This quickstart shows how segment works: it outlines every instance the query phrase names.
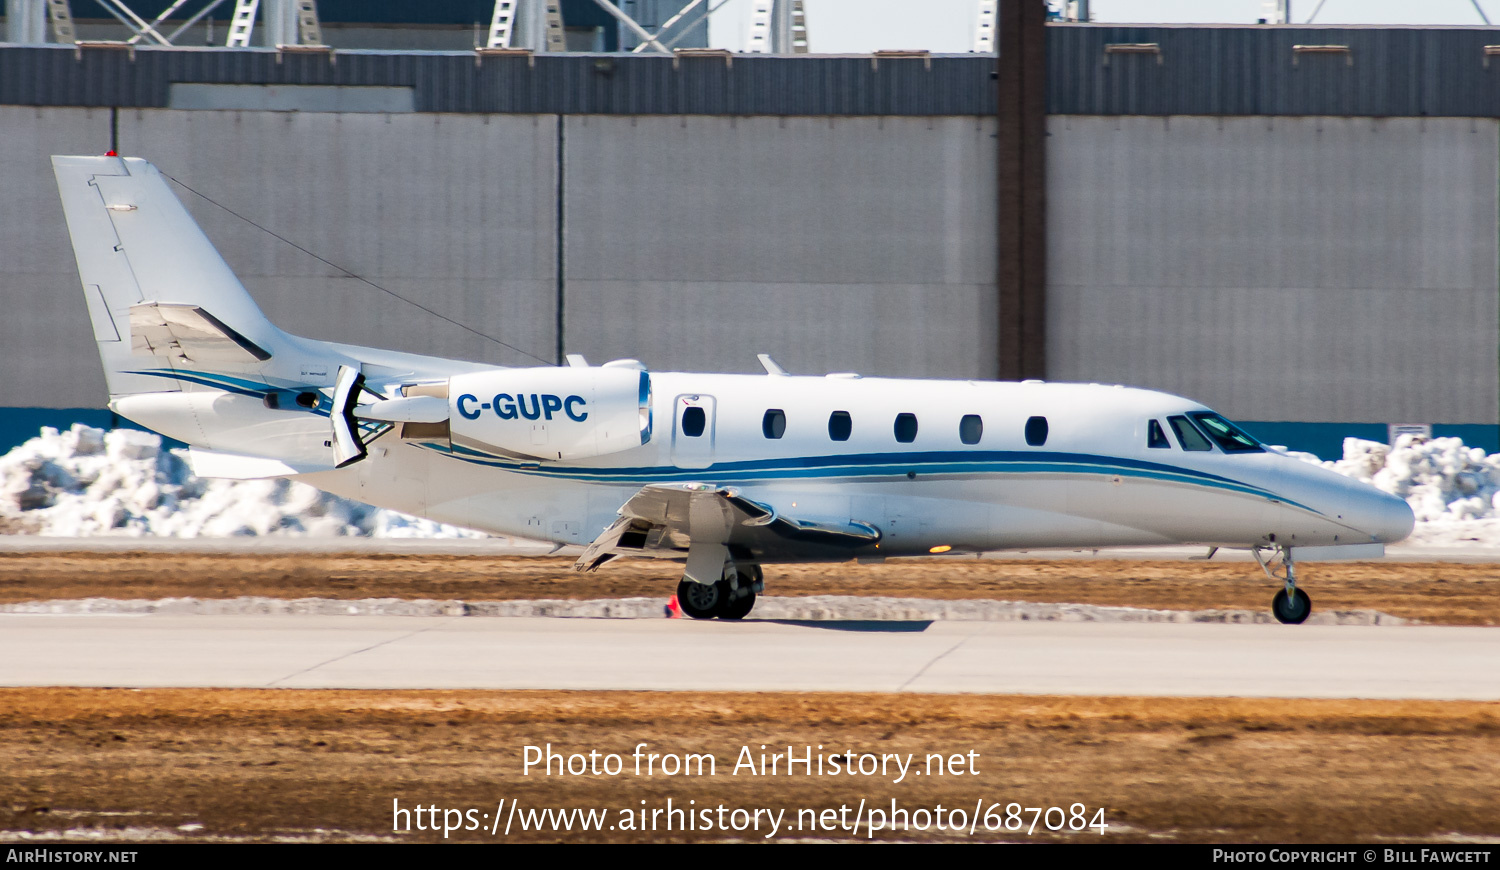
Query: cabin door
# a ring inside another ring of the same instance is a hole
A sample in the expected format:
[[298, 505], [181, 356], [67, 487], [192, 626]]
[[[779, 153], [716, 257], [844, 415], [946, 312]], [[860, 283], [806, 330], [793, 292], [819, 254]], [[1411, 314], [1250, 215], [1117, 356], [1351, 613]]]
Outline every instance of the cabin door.
[[674, 420], [672, 450], [672, 461], [679, 468], [705, 468], [713, 464], [715, 445], [715, 413], [716, 403], [714, 397], [700, 394], [685, 394], [677, 397], [674, 404]]

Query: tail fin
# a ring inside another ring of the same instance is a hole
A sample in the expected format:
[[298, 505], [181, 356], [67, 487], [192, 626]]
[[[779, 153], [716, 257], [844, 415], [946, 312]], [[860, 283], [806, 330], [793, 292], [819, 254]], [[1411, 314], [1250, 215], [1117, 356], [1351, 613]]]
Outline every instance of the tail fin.
[[389, 430], [393, 421], [446, 419], [446, 398], [438, 411], [404, 401], [360, 405], [362, 390], [383, 401], [391, 395], [364, 387], [364, 372], [376, 370], [388, 376], [440, 378], [478, 366], [407, 354], [338, 345], [289, 335], [270, 323], [153, 165], [133, 158], [53, 156], [53, 165], [109, 390], [111, 409], [135, 422], [198, 447], [244, 456], [274, 458], [282, 465], [253, 465], [279, 474], [347, 465], [366, 457], [365, 440]]
[[95, 335], [112, 397], [183, 389], [184, 382], [199, 383], [203, 370], [226, 374], [253, 373], [296, 341], [269, 322], [154, 166], [139, 158], [55, 156], [52, 160]]

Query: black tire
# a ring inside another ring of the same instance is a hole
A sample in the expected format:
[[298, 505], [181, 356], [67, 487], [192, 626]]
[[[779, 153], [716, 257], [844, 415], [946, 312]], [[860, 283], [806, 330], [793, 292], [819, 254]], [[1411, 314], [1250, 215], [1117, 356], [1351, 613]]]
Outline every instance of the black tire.
[[1282, 624], [1302, 624], [1310, 614], [1312, 609], [1310, 598], [1305, 591], [1299, 588], [1295, 590], [1295, 598], [1289, 598], [1285, 589], [1280, 590], [1273, 599], [1272, 606], [1273, 614]]
[[[745, 596], [726, 602], [719, 614], [720, 618], [734, 620], [740, 620], [749, 614], [755, 605], [756, 593], [747, 590]], [[741, 583], [745, 582], [742, 578]]]
[[694, 619], [709, 619], [718, 616], [724, 597], [723, 592], [725, 587], [721, 584], [703, 584], [684, 578], [679, 584], [676, 595], [681, 611]]

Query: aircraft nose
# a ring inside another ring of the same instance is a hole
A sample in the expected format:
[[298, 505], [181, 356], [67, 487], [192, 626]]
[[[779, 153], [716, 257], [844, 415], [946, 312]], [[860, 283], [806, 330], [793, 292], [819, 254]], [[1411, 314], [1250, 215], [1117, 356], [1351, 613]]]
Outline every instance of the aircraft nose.
[[1373, 488], [1363, 494], [1351, 524], [1370, 535], [1376, 540], [1383, 543], [1393, 543], [1401, 541], [1411, 534], [1415, 523], [1414, 512], [1404, 499]]

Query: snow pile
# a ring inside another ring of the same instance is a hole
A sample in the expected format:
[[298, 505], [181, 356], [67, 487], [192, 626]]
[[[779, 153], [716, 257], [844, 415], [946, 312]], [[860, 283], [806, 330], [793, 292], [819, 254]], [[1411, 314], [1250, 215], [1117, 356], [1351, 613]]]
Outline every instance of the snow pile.
[[286, 536], [365, 536], [391, 538], [485, 537], [481, 534], [331, 496], [303, 483], [281, 479], [242, 481], [195, 478], [179, 451], [163, 450], [159, 435], [130, 429], [103, 430], [76, 424], [67, 432], [43, 427], [41, 434], [0, 457], [0, 521], [6, 530], [65, 537], [100, 535], [177, 537]]
[[1344, 459], [1325, 464], [1340, 473], [1371, 484], [1384, 491], [1404, 498], [1412, 508], [1419, 523], [1450, 522], [1500, 517], [1500, 454], [1487, 455], [1483, 449], [1466, 447], [1461, 439], [1453, 437], [1426, 440], [1403, 434], [1394, 447], [1381, 443], [1352, 438], [1344, 440]]
[[[66, 537], [99, 535], [178, 537], [284, 536], [414, 538], [485, 537], [478, 533], [332, 496], [302, 483], [280, 479], [249, 481], [211, 480], [194, 477], [180, 451], [164, 450], [158, 435], [130, 429], [104, 430], [76, 424], [66, 433], [50, 428], [0, 458], [0, 530]], [[1422, 439], [1404, 434], [1394, 446], [1353, 438], [1345, 439], [1343, 459], [1325, 463], [1312, 454], [1273, 449], [1366, 482], [1407, 500], [1419, 520], [1411, 544], [1500, 546], [1500, 455], [1465, 446], [1459, 438]]]
[[1394, 446], [1356, 438], [1345, 438], [1343, 459], [1326, 463], [1312, 454], [1285, 451], [1288, 455], [1327, 467], [1343, 475], [1358, 479], [1406, 500], [1415, 514], [1417, 525], [1407, 544], [1438, 546], [1473, 545], [1500, 546], [1500, 454], [1486, 454], [1482, 448], [1467, 447], [1459, 437], [1425, 439], [1411, 435], [1401, 435]]

